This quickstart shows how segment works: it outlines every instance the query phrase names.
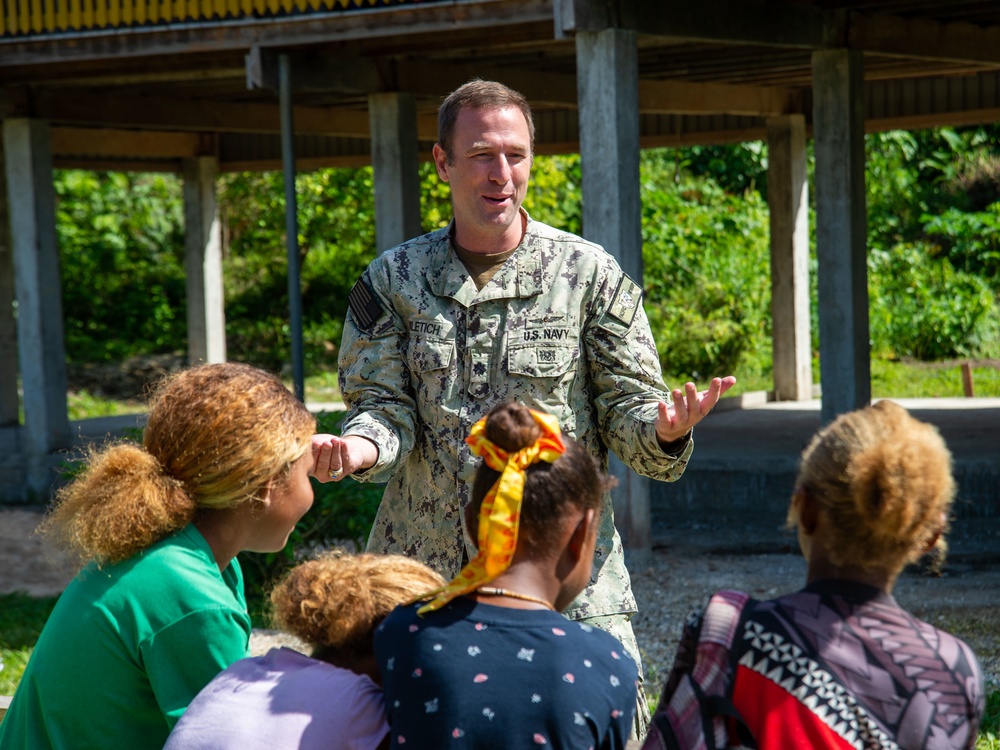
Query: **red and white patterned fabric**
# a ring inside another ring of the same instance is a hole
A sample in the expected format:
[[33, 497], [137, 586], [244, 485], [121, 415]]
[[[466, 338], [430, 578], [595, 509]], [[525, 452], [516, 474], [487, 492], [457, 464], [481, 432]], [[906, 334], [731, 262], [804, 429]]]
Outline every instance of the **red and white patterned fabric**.
[[733, 649], [737, 664], [732, 700], [752, 732], [761, 750], [798, 747], [869, 750], [889, 748], [944, 750], [974, 747], [977, 730], [984, 711], [984, 682], [978, 659], [965, 642], [912, 616], [883, 591], [847, 581], [818, 581], [795, 593], [774, 600], [755, 603], [748, 611]]

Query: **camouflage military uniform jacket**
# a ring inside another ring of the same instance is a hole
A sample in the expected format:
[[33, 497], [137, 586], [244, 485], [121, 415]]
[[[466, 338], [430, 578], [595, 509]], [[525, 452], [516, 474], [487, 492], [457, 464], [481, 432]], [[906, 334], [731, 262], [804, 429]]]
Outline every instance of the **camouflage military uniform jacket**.
[[[564, 432], [578, 439], [607, 469], [609, 448], [637, 473], [668, 482], [681, 476], [693, 446], [690, 440], [676, 457], [665, 454], [657, 440], [654, 425], [658, 402], [669, 399], [638, 287], [621, 269], [612, 256], [593, 243], [529, 219], [521, 245], [480, 291], [451, 246], [451, 226], [403, 243], [375, 258], [353, 289], [339, 359], [340, 388], [349, 410], [341, 434], [366, 436], [380, 448], [376, 465], [354, 476], [361, 481], [388, 482], [367, 547], [370, 551], [413, 555], [450, 577], [458, 573], [463, 561], [463, 543], [474, 556], [474, 541], [463, 533], [463, 514], [478, 461], [463, 442], [473, 424], [497, 403], [512, 399], [556, 415]], [[566, 614], [578, 618], [636, 611], [609, 495], [604, 500], [591, 584]]]

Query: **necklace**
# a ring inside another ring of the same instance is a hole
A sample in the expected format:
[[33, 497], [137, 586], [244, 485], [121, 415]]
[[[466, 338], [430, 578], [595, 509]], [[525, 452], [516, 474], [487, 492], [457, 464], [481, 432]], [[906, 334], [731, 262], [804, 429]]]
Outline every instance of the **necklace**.
[[549, 610], [556, 611], [551, 603], [541, 598], [503, 588], [495, 587], [479, 587], [476, 591], [481, 594], [489, 596], [497, 596], [518, 599], [535, 603], [545, 606]]

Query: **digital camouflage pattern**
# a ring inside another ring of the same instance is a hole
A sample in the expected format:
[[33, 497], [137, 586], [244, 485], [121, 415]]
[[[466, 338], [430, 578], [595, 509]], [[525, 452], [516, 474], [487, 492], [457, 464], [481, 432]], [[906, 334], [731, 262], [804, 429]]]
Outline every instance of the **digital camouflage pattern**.
[[[497, 403], [513, 400], [556, 415], [563, 432], [577, 439], [608, 469], [608, 447], [639, 474], [670, 482], [681, 476], [694, 445], [690, 439], [679, 455], [665, 455], [655, 435], [657, 403], [671, 398], [663, 383], [654, 341], [641, 303], [642, 291], [601, 247], [530, 219], [521, 245], [480, 291], [451, 246], [451, 226], [404, 243], [375, 258], [352, 291], [339, 360], [341, 392], [348, 409], [341, 434], [366, 436], [380, 448], [376, 465], [353, 476], [360, 481], [388, 482], [367, 547], [369, 551], [417, 556], [449, 579], [460, 571], [464, 552], [474, 558], [474, 541], [464, 529], [462, 508], [469, 502], [473, 476], [479, 462], [464, 441], [474, 423]], [[565, 614], [574, 619], [635, 612], [636, 606], [608, 493], [604, 501], [591, 583]]]

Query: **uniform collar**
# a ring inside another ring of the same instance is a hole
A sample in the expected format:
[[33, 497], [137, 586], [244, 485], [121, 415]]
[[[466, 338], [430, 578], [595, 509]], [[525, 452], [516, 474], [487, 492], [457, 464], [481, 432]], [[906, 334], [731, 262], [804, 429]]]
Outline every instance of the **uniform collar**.
[[505, 265], [482, 290], [477, 290], [464, 265], [458, 258], [452, 246], [451, 240], [454, 230], [454, 219], [448, 226], [433, 234], [430, 265], [430, 289], [436, 296], [449, 297], [466, 306], [491, 299], [526, 298], [539, 294], [542, 290], [541, 254], [540, 239], [532, 228], [534, 222], [523, 208], [521, 210], [527, 221], [524, 236], [520, 245]]

